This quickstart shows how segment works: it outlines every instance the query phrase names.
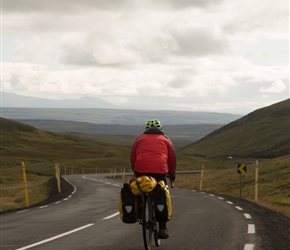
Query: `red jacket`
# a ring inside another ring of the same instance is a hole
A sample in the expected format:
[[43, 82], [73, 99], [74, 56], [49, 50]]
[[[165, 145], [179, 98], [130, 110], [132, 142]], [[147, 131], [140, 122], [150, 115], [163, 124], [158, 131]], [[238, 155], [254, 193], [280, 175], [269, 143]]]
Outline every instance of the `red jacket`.
[[131, 157], [131, 164], [134, 172], [142, 173], [146, 173], [167, 174], [167, 173], [174, 174], [176, 167], [176, 159], [174, 147], [169, 138], [167, 138], [161, 130], [157, 128], [153, 127], [144, 132], [141, 136], [138, 137], [134, 144], [132, 148]]

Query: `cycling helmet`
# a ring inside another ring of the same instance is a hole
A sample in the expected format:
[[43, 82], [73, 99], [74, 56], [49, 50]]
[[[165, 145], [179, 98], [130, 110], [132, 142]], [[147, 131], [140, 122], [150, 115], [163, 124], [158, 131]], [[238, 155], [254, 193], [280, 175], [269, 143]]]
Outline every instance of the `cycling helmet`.
[[152, 127], [156, 127], [160, 129], [161, 131], [162, 129], [162, 124], [156, 119], [152, 119], [154, 120], [149, 120], [146, 125], [145, 128], [146, 130]]

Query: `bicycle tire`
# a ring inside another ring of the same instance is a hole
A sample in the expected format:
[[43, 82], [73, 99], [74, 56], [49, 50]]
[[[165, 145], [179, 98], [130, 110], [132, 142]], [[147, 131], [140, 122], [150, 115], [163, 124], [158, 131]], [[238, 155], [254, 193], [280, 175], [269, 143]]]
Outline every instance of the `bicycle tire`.
[[161, 244], [161, 239], [160, 239], [158, 234], [159, 230], [159, 223], [155, 221], [155, 214], [153, 215], [154, 217], [154, 226], [153, 224], [154, 228], [154, 241], [156, 246], [160, 246]]
[[152, 219], [151, 219], [153, 214], [152, 213], [152, 207], [150, 203], [150, 199], [147, 198], [149, 197], [146, 197], [144, 207], [143, 205], [142, 214], [143, 219], [142, 223], [143, 235], [143, 239], [145, 250], [150, 250], [152, 245], [154, 230], [153, 226], [152, 225]]
[[151, 222], [150, 224], [153, 231], [154, 237], [155, 246], [160, 246], [161, 244], [161, 240], [159, 236], [159, 224], [156, 220], [155, 213], [154, 205], [154, 201], [152, 199], [150, 195], [149, 195], [148, 199], [148, 203], [150, 207], [151, 212], [150, 215], [151, 213], [150, 219], [151, 217]]

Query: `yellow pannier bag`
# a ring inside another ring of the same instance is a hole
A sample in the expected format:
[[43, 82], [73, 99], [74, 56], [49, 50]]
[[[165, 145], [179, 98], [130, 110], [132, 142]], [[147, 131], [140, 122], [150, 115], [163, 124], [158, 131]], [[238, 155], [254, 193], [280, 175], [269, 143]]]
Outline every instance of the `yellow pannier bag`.
[[156, 179], [150, 176], [144, 176], [146, 175], [142, 176], [132, 179], [130, 183], [131, 190], [134, 195], [141, 195], [141, 189], [143, 193], [149, 193], [153, 191], [157, 184], [157, 183]]
[[128, 183], [124, 183], [123, 187], [121, 189], [120, 196], [119, 209], [120, 219], [125, 223], [133, 223], [137, 222], [138, 207], [138, 203], [137, 198], [132, 192], [130, 188]]
[[167, 184], [166, 186], [163, 180], [159, 181], [153, 193], [152, 198], [154, 202], [154, 207], [156, 220], [160, 222], [165, 222], [171, 220], [172, 216], [172, 207], [170, 194]]

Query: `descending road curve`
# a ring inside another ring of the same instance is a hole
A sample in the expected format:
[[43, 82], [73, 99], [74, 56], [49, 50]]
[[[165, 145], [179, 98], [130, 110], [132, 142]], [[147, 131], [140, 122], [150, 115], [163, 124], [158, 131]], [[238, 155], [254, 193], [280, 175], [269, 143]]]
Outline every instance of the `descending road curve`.
[[[143, 249], [141, 226], [137, 224], [123, 224], [118, 216], [119, 194], [122, 183], [117, 181], [105, 178], [101, 175], [94, 175], [70, 175], [65, 177], [75, 188], [71, 195], [64, 199], [39, 207], [31, 208], [1, 215], [1, 242], [0, 249], [60, 249], [64, 250], [81, 249], [91, 249], [110, 250], [114, 249], [137, 250]], [[182, 249], [215, 250], [219, 249], [223, 250], [276, 249], [289, 249], [289, 231], [285, 233], [285, 237], [280, 235], [282, 240], [275, 245], [269, 240], [264, 244], [264, 231], [258, 229], [257, 224], [263, 229], [262, 218], [255, 218], [259, 211], [251, 210], [251, 206], [247, 203], [242, 203], [237, 199], [233, 202], [230, 197], [221, 196], [197, 191], [174, 188], [170, 190], [173, 204], [173, 218], [168, 224], [170, 237], [166, 240], [162, 240], [161, 246], [153, 249], [168, 249], [177, 250]], [[289, 230], [290, 220], [285, 217], [285, 223], [289, 222], [285, 227]]]

